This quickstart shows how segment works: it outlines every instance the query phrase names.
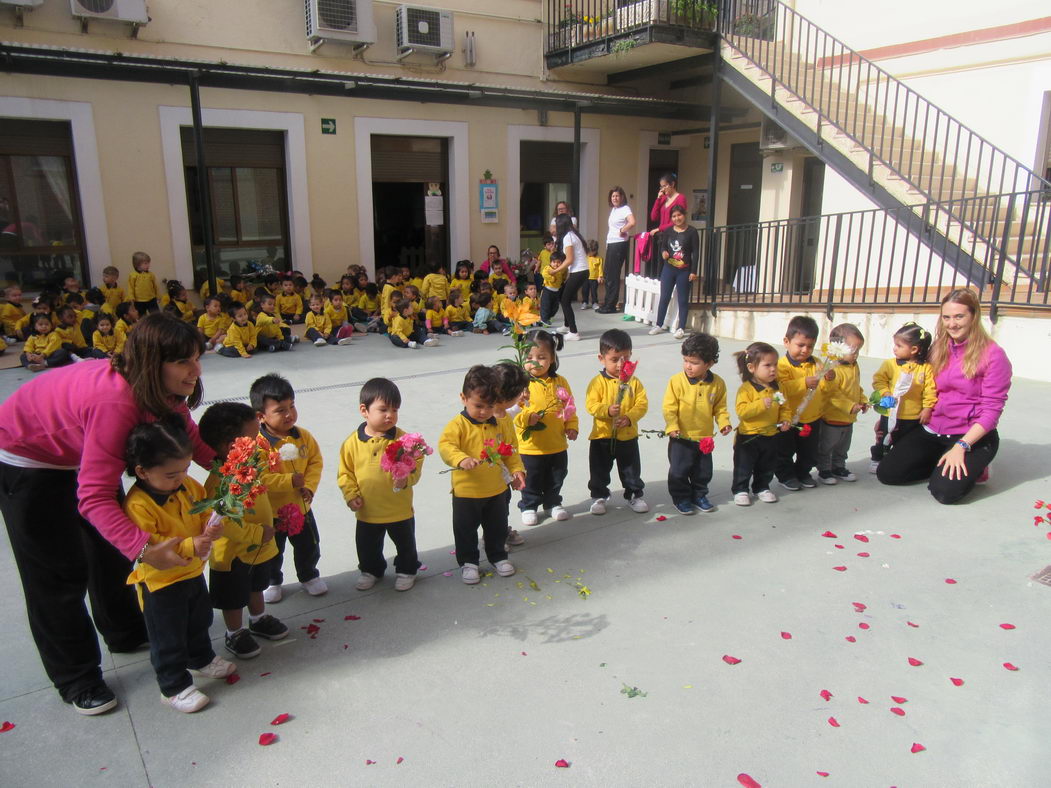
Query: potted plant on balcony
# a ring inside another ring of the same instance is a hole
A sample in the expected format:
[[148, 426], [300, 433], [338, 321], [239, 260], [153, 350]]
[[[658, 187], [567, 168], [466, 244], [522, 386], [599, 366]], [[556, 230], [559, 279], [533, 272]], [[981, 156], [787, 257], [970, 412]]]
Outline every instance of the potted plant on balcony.
[[716, 17], [718, 13], [718, 3], [705, 0], [673, 0], [672, 7], [675, 17], [675, 21], [685, 26], [705, 30], [710, 30], [714, 29]]
[[734, 20], [733, 29], [734, 34], [755, 38], [766, 38], [766, 22], [763, 17], [753, 13], [746, 13], [740, 15]]

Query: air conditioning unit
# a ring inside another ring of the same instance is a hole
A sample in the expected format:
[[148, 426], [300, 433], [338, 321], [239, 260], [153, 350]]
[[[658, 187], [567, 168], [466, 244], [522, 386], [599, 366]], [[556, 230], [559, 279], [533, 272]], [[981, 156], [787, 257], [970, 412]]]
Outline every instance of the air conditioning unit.
[[775, 122], [764, 116], [762, 120], [759, 147], [760, 151], [782, 151], [800, 147], [800, 143], [793, 138], [787, 131]]
[[309, 41], [313, 44], [324, 42], [340, 42], [354, 44], [371, 44], [376, 42], [376, 29], [373, 17], [372, 0], [305, 0], [306, 34]]
[[104, 19], [128, 22], [137, 25], [143, 25], [148, 23], [149, 19], [146, 6], [146, 0], [70, 0], [72, 15], [83, 20]]
[[406, 5], [396, 7], [395, 14], [397, 51], [402, 55], [412, 52], [440, 55], [451, 55], [454, 50], [453, 21], [451, 12], [443, 9]]

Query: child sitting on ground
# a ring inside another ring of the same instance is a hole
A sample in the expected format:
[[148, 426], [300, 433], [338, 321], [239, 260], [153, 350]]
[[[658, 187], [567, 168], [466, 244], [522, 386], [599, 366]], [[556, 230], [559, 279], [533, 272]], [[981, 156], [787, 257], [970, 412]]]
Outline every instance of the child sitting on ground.
[[20, 358], [21, 365], [33, 372], [38, 372], [48, 368], [62, 366], [72, 363], [74, 357], [67, 348], [62, 347], [62, 338], [53, 329], [50, 317], [46, 314], [35, 314], [34, 319], [34, 332], [25, 342]]
[[194, 307], [188, 302], [188, 293], [185, 287], [177, 280], [168, 280], [167, 285], [168, 302], [165, 308], [165, 311], [186, 322], [193, 323], [196, 317]]
[[854, 324], [844, 323], [833, 328], [830, 334], [830, 342], [838, 342], [850, 346], [854, 352], [838, 360], [832, 369], [833, 379], [825, 384], [826, 391], [817, 456], [818, 479], [823, 484], [834, 485], [841, 481], [854, 482], [858, 477], [846, 468], [847, 457], [851, 442], [853, 425], [859, 412], [867, 411], [869, 404], [860, 384], [860, 372], [857, 362], [857, 356], [864, 344], [864, 337]]
[[294, 280], [285, 278], [281, 283], [281, 290], [275, 298], [275, 308], [282, 320], [290, 324], [302, 323], [304, 319], [303, 298], [296, 292]]
[[114, 318], [108, 314], [103, 313], [97, 318], [95, 331], [92, 336], [92, 347], [97, 351], [103, 354], [104, 357], [112, 358], [116, 351], [117, 338], [114, 332]]
[[433, 347], [439, 344], [437, 339], [427, 337], [425, 329], [417, 325], [414, 318], [413, 302], [403, 298], [399, 300], [392, 298], [391, 302], [394, 313], [388, 329], [388, 335], [391, 341], [396, 347], [414, 349], [421, 347]]
[[324, 312], [324, 302], [321, 294], [310, 297], [309, 308], [306, 318], [306, 337], [314, 342], [314, 346], [320, 346], [338, 344], [345, 345], [351, 344], [352, 340], [350, 336], [346, 336], [342, 339], [339, 338], [338, 333], [334, 330], [331, 318]]
[[450, 330], [449, 321], [444, 309], [442, 308], [440, 299], [436, 296], [432, 296], [425, 302], [424, 319], [424, 325], [429, 337], [438, 334], [444, 334], [456, 336], [461, 336], [463, 332], [454, 332]]
[[138, 320], [140, 316], [134, 302], [126, 301], [118, 305], [116, 309], [116, 315], [117, 319], [114, 328], [114, 333], [117, 338], [116, 343], [115, 353], [119, 354], [123, 352], [128, 333]]
[[355, 331], [351, 309], [345, 304], [342, 290], [332, 289], [328, 291], [328, 303], [325, 308], [325, 314], [332, 323], [332, 329], [336, 334], [337, 342], [343, 339], [352, 339]]
[[791, 413], [782, 394], [778, 391], [777, 376], [778, 353], [770, 344], [754, 341], [746, 349], [735, 354], [742, 382], [736, 396], [735, 409], [740, 422], [734, 446], [732, 492], [737, 506], [751, 506], [750, 488], [763, 503], [775, 503], [779, 500], [770, 488], [777, 460], [775, 437], [778, 431], [790, 430]]
[[259, 312], [256, 319], [256, 325], [259, 330], [258, 335], [258, 346], [265, 349], [269, 352], [290, 351], [299, 338], [291, 333], [291, 328], [275, 315], [275, 298], [267, 292], [259, 296], [258, 301]]
[[258, 345], [258, 327], [250, 320], [247, 309], [240, 302], [234, 301], [229, 306], [227, 312], [232, 321], [224, 337], [222, 345], [216, 351], [221, 355], [231, 358], [247, 358], [256, 352]]
[[227, 331], [232, 320], [228, 314], [224, 314], [222, 307], [222, 300], [216, 296], [206, 298], [204, 303], [205, 309], [198, 319], [197, 323], [198, 329], [206, 340], [206, 350], [218, 350], [223, 344]]
[[384, 536], [388, 535], [397, 549], [395, 561], [395, 590], [406, 591], [413, 587], [420, 564], [416, 546], [412, 487], [419, 481], [424, 458], [417, 459], [415, 470], [403, 481], [395, 482], [391, 474], [382, 469], [381, 460], [390, 444], [405, 435], [405, 431], [397, 427], [401, 398], [399, 388], [386, 378], [372, 378], [363, 385], [359, 398], [359, 410], [365, 421], [342, 444], [337, 481], [347, 505], [357, 516], [355, 537], [360, 575], [355, 587], [360, 591], [370, 590], [383, 575], [387, 566], [383, 553]]
[[491, 308], [492, 296], [486, 291], [472, 295], [471, 299], [474, 306], [473, 327], [473, 332], [483, 334], [500, 333], [500, 326], [495, 319], [495, 314]]
[[445, 312], [450, 332], [460, 332], [453, 335], [460, 336], [464, 330], [473, 330], [473, 321], [470, 314], [469, 306], [464, 304], [462, 291], [458, 288], [452, 288], [449, 293], [449, 302]]

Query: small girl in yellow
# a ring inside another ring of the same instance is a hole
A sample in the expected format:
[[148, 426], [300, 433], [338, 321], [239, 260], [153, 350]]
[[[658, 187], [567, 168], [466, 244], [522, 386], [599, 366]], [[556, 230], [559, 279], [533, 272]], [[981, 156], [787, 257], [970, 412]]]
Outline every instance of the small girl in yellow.
[[779, 499], [770, 489], [777, 459], [777, 453], [774, 438], [779, 430], [783, 432], [790, 428], [792, 414], [783, 395], [777, 388], [778, 351], [770, 345], [762, 342], [753, 342], [746, 349], [735, 354], [742, 383], [737, 393], [735, 408], [740, 421], [734, 447], [732, 489], [735, 505], [751, 506], [750, 489], [761, 502], [774, 503]]
[[450, 331], [450, 335], [461, 336], [464, 330], [472, 328], [473, 324], [470, 313], [469, 307], [463, 304], [464, 295], [460, 289], [454, 287], [449, 290], [449, 302], [445, 309], [445, 313]]
[[126, 301], [118, 305], [116, 309], [116, 314], [117, 320], [114, 326], [114, 333], [117, 338], [115, 353], [122, 353], [127, 337], [128, 333], [138, 320], [140, 315], [134, 302], [130, 301]]
[[352, 337], [347, 335], [340, 339], [338, 332], [334, 330], [332, 320], [324, 310], [324, 302], [321, 295], [312, 295], [309, 301], [309, 309], [305, 319], [307, 339], [312, 340], [315, 346], [334, 345], [332, 344], [347, 345], [352, 343]]
[[188, 302], [188, 293], [185, 287], [177, 280], [168, 280], [167, 285], [167, 292], [169, 299], [165, 309], [176, 317], [192, 324], [196, 316], [194, 306]]
[[597, 240], [589, 240], [586, 247], [589, 276], [584, 284], [582, 297], [583, 305], [581, 309], [598, 308], [598, 287], [603, 279], [603, 271], [604, 259], [598, 255], [599, 245]]
[[213, 617], [211, 602], [203, 575], [204, 561], [221, 530], [221, 518], [208, 512], [190, 513], [193, 503], [206, 497], [205, 489], [187, 473], [194, 452], [181, 415], [137, 426], [130, 433], [126, 448], [127, 473], [136, 479], [125, 500], [124, 512], [139, 528], [149, 534], [148, 544], [158, 544], [179, 538], [174, 550], [189, 563], [162, 570], [140, 562], [126, 580], [137, 587], [150, 641], [150, 656], [165, 703], [182, 712], [195, 712], [207, 705], [210, 699], [195, 687], [190, 671], [211, 678], [224, 678], [236, 672], [236, 665], [217, 656], [212, 648], [209, 632]]
[[868, 399], [862, 391], [857, 356], [864, 343], [864, 337], [855, 325], [845, 322], [833, 328], [830, 333], [830, 341], [847, 345], [852, 349], [852, 353], [839, 359], [832, 369], [833, 377], [822, 384], [825, 395], [817, 457], [818, 480], [825, 485], [835, 485], [841, 481], [854, 482], [857, 477], [845, 467], [851, 441], [853, 426], [858, 413], [868, 410]]
[[222, 346], [227, 331], [232, 322], [231, 318], [224, 313], [221, 300], [216, 295], [205, 299], [204, 303], [205, 307], [204, 313], [198, 318], [197, 327], [205, 338], [206, 344], [206, 350], [217, 350]]
[[526, 361], [527, 370], [531, 376], [528, 392], [528, 402], [514, 418], [520, 453], [526, 472], [525, 485], [522, 490], [519, 506], [523, 526], [538, 525], [538, 509], [549, 509], [551, 517], [557, 521], [569, 520], [573, 515], [562, 506], [561, 488], [568, 473], [568, 440], [576, 441], [578, 434], [578, 418], [574, 412], [567, 420], [563, 411], [572, 394], [568, 380], [557, 373], [558, 365], [557, 351], [561, 346], [563, 337], [541, 330], [528, 333], [525, 340], [533, 343]]
[[159, 291], [155, 275], [150, 272], [151, 257], [146, 253], [140, 251], [133, 254], [132, 259], [133, 271], [129, 273], [128, 282], [128, 299], [134, 303], [139, 314], [145, 314], [152, 311], [159, 311], [158, 301]]
[[472, 282], [472, 272], [473, 264], [468, 260], [461, 260], [456, 264], [455, 275], [449, 286], [450, 302], [451, 304], [451, 295], [453, 290], [460, 290], [463, 299], [468, 299], [470, 295], [470, 286]]
[[70, 351], [62, 346], [62, 337], [53, 328], [50, 317], [46, 314], [41, 313], [33, 316], [33, 323], [34, 333], [27, 338], [20, 358], [22, 366], [34, 372], [38, 372], [50, 367], [62, 366], [71, 363], [74, 357]]
[[893, 358], [885, 360], [873, 377], [873, 388], [881, 397], [895, 399], [888, 415], [880, 416], [875, 428], [877, 441], [871, 448], [870, 473], [876, 473], [880, 462], [891, 444], [918, 426], [928, 424], [937, 398], [934, 377], [927, 359], [932, 341], [932, 334], [914, 322], [909, 322], [900, 328], [893, 336]]
[[113, 318], [107, 314], [103, 313], [98, 317], [95, 330], [92, 337], [92, 345], [94, 349], [103, 353], [108, 357], [112, 357], [116, 353], [117, 338], [114, 332], [114, 327]]

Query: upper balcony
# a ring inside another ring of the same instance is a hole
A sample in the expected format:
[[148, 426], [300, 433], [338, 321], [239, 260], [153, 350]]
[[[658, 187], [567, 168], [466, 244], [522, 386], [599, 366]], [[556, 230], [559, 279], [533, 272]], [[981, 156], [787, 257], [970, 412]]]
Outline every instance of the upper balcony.
[[579, 72], [594, 74], [633, 69], [675, 61], [692, 54], [705, 54], [716, 48], [715, 26], [718, 4], [715, 0], [547, 0], [545, 58], [548, 69], [558, 69], [560, 74]]

